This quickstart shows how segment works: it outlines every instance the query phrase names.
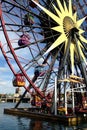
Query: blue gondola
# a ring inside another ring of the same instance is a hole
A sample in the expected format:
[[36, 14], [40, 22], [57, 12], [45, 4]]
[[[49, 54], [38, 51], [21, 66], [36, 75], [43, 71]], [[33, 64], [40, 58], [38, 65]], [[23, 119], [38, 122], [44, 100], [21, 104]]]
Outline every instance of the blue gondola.
[[30, 38], [29, 36], [30, 35], [25, 34], [21, 35], [19, 40], [18, 41], [18, 45], [21, 46], [30, 44], [30, 40], [29, 42]]
[[34, 72], [35, 76], [39, 77], [37, 76], [43, 76], [45, 72], [44, 67], [39, 65], [35, 67], [35, 71]]

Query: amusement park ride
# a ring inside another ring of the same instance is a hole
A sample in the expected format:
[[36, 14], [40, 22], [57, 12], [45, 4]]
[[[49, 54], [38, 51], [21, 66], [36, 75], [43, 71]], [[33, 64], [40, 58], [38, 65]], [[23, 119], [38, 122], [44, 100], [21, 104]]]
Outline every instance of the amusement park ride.
[[[86, 32], [87, 30], [86, 26], [87, 24], [86, 17], [87, 9], [85, 13], [83, 5], [87, 6], [87, 1], [83, 0], [83, 4], [80, 1], [74, 0], [73, 1], [69, 0], [61, 1], [63, 0], [18, 0], [20, 1], [14, 0], [0, 0], [0, 29], [3, 39], [0, 43], [0, 48], [4, 57], [10, 68], [13, 74], [13, 87], [24, 87], [25, 90], [20, 100], [16, 105], [15, 108], [17, 108], [28, 91], [35, 102], [34, 106], [35, 104], [36, 108], [39, 101], [39, 107], [41, 107], [41, 103], [44, 101], [49, 104], [50, 112], [57, 114], [58, 109], [60, 113], [60, 111], [64, 110], [66, 115], [71, 113], [68, 107], [68, 102], [71, 102], [72, 108], [73, 108], [72, 113], [75, 113], [75, 107], [80, 106], [83, 110], [83, 99], [85, 99], [85, 109], [87, 104], [87, 74], [86, 70], [87, 58], [87, 42], [86, 38], [87, 38]], [[31, 93], [31, 88], [33, 90]], [[81, 11], [82, 17], [80, 14]], [[48, 91], [49, 88], [49, 93]]]

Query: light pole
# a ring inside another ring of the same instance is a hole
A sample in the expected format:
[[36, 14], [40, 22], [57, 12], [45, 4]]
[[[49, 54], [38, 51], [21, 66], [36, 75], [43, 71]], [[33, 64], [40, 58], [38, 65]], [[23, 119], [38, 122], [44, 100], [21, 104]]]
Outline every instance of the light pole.
[[54, 98], [54, 103], [55, 105], [54, 104], [55, 108], [55, 115], [57, 115], [57, 77], [55, 77], [55, 85]]

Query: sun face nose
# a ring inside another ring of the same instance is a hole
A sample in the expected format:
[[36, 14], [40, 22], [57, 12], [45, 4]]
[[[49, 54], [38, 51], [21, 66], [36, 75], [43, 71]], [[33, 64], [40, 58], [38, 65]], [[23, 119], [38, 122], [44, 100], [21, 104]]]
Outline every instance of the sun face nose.
[[69, 34], [72, 28], [75, 28], [75, 24], [73, 20], [68, 16], [66, 16], [63, 21], [63, 27], [65, 34], [68, 39], [69, 35]]

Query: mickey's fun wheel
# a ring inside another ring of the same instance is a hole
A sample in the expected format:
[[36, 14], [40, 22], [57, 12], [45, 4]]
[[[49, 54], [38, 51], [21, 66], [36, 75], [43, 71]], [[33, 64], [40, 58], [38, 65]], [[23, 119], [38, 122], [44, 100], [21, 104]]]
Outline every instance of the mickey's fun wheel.
[[[75, 8], [73, 8], [71, 0], [68, 2], [60, 0], [47, 1], [43, 0], [18, 0], [20, 1], [14, 0], [5, 0], [1, 1], [1, 5], [0, 9], [1, 15], [1, 31], [3, 39], [1, 41], [1, 49], [5, 57], [8, 64], [14, 75], [13, 82], [13, 87], [24, 87], [26, 90], [23, 95], [24, 96], [28, 90], [29, 92], [33, 88], [35, 94], [37, 94], [40, 98], [44, 98], [48, 101], [47, 93], [52, 93], [51, 97], [53, 102], [53, 96], [54, 86], [55, 77], [57, 77], [58, 100], [60, 104], [62, 97], [66, 93], [67, 89], [71, 89], [71, 84], [74, 84], [74, 87], [77, 88], [79, 83], [80, 86], [84, 83], [87, 84], [86, 74], [85, 70], [86, 64], [85, 50], [87, 41], [82, 33], [84, 32], [81, 28], [82, 23], [86, 20], [83, 18], [79, 19], [76, 12]], [[53, 109], [54, 102], [52, 106]], [[77, 77], [74, 76], [77, 75]]]

